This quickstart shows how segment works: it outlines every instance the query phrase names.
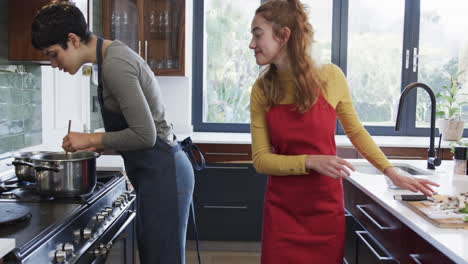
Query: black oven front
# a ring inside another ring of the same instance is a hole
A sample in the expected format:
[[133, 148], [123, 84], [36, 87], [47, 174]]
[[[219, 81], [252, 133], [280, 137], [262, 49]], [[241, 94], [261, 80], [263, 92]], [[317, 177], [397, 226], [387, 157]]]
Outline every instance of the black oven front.
[[132, 195], [131, 203], [123, 213], [119, 217], [101, 236], [78, 260], [77, 263], [83, 264], [87, 264], [91, 263], [96, 264], [132, 264], [136, 263], [136, 237], [135, 226], [136, 220], [135, 201], [135, 197]]

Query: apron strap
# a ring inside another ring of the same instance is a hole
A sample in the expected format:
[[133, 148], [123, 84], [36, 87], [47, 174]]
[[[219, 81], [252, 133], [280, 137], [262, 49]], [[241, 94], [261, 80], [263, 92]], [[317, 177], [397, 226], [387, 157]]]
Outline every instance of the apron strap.
[[102, 38], [98, 36], [97, 39], [96, 53], [98, 69], [98, 88], [97, 90], [98, 94], [98, 98], [100, 105], [101, 109], [104, 106], [103, 95], [102, 73], [102, 63], [103, 59], [102, 56], [102, 50], [103, 40]]
[[[205, 168], [206, 164], [205, 159], [199, 148], [194, 144], [193, 143], [190, 137], [186, 137], [180, 144], [182, 148], [182, 149], [187, 155], [193, 166], [195, 170], [199, 171]], [[200, 157], [200, 164], [197, 163], [194, 155], [193, 151], [199, 152], [198, 153]]]

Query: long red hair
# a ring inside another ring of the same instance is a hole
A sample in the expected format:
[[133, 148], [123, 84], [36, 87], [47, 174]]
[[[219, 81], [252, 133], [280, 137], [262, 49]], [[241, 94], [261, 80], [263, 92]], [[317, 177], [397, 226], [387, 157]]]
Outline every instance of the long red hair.
[[[308, 17], [304, 5], [298, 0], [269, 0], [261, 5], [256, 11], [255, 15], [260, 15], [266, 20], [273, 24], [273, 33], [279, 38], [281, 38], [281, 29], [288, 27], [291, 32], [290, 37], [287, 43], [287, 50], [291, 63], [291, 67], [292, 73], [295, 77], [296, 90], [295, 99], [296, 110], [303, 113], [309, 110], [316, 100], [319, 95], [320, 91], [325, 85], [319, 77], [318, 69], [313, 61], [310, 53], [314, 34], [312, 26], [308, 21]], [[267, 99], [268, 106], [279, 104], [283, 96], [283, 92], [279, 85], [279, 78], [277, 69], [274, 64], [269, 64], [260, 75], [259, 82]]]

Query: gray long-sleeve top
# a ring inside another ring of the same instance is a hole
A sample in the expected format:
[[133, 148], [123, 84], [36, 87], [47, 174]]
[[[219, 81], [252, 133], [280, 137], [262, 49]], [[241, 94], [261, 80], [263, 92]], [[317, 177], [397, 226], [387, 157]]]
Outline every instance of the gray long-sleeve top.
[[144, 60], [136, 53], [128, 47], [119, 41], [113, 41], [107, 48], [102, 67], [103, 75], [103, 92], [104, 106], [110, 111], [122, 114], [130, 127], [120, 131], [112, 132], [107, 132], [103, 135], [102, 142], [106, 148], [123, 151], [143, 149], [154, 146], [157, 136], [171, 145], [175, 144], [172, 125], [167, 118], [161, 92], [160, 87], [152, 71]]

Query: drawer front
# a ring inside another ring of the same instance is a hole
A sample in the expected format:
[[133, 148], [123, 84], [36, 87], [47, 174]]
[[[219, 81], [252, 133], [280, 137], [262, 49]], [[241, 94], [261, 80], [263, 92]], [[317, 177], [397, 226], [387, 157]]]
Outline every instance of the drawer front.
[[[261, 208], [247, 204], [246, 207], [224, 206], [226, 207], [207, 207], [206, 204], [198, 204], [196, 210], [196, 218], [199, 238], [200, 240], [217, 241], [261, 241], [262, 219], [262, 212]], [[192, 220], [190, 218], [187, 237], [190, 241], [195, 239]]]
[[405, 226], [403, 230], [404, 230], [405, 238], [404, 240], [406, 245], [405, 247], [406, 251], [404, 258], [402, 262], [404, 263], [419, 264], [450, 264], [455, 263], [434, 247], [423, 238], [409, 228]]
[[356, 231], [357, 241], [357, 263], [368, 264], [398, 264], [398, 261], [397, 261], [380, 245], [378, 241], [371, 236], [368, 231]]
[[197, 144], [203, 154], [205, 158], [207, 163], [221, 162], [238, 161], [252, 161], [251, 152], [251, 144]]
[[[199, 230], [199, 240], [232, 241], [260, 241], [261, 235], [261, 229], [264, 195], [267, 176], [256, 173], [251, 164], [228, 164], [208, 163], [206, 169], [196, 173], [195, 179], [194, 202], [195, 202], [197, 225]], [[187, 235], [188, 239], [194, 239], [195, 235], [191, 221]]]
[[355, 232], [358, 231], [364, 231], [364, 229], [356, 220], [352, 215], [347, 212], [346, 212], [345, 216], [346, 222], [346, 235], [345, 242], [344, 263], [347, 264], [357, 264], [357, 240], [358, 238]]
[[373, 237], [387, 250], [392, 253], [393, 257], [399, 260], [403, 244], [401, 239], [402, 231], [402, 223], [391, 214], [353, 185], [349, 181], [344, 181], [345, 199], [346, 208], [370, 234]]
[[231, 205], [238, 203], [240, 204], [255, 201], [263, 202], [264, 195], [267, 176], [256, 173], [252, 165], [248, 164], [215, 164], [209, 163], [205, 169], [199, 172], [196, 172], [195, 179], [195, 199], [199, 202], [218, 203], [220, 204], [227, 203]]

